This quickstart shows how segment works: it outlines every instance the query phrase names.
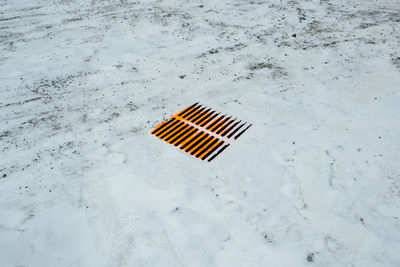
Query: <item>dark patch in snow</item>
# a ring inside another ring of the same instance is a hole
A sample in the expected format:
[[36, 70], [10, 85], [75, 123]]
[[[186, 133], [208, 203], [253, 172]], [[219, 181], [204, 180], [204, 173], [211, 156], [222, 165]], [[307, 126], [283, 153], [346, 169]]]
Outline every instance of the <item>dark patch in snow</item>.
[[224, 49], [227, 51], [231, 51], [229, 52], [241, 50], [242, 49], [246, 47], [247, 47], [247, 45], [242, 43], [237, 43], [239, 44], [235, 44], [234, 46], [225, 47]]
[[263, 237], [265, 241], [265, 242], [269, 244], [273, 242], [273, 241], [272, 237], [265, 233], [263, 233]]
[[271, 63], [259, 62], [261, 63], [253, 63], [249, 65], [248, 69], [252, 71], [259, 70], [266, 68], [271, 69], [274, 67]]
[[392, 63], [400, 72], [400, 56], [393, 56], [392, 59]]
[[307, 256], [307, 261], [309, 262], [313, 262], [314, 260], [314, 253], [309, 253]]
[[256, 71], [264, 69], [268, 69], [272, 70], [272, 78], [283, 78], [288, 76], [288, 73], [281, 67], [268, 62], [260, 62], [258, 63], [253, 63], [248, 66], [248, 69], [252, 71]]

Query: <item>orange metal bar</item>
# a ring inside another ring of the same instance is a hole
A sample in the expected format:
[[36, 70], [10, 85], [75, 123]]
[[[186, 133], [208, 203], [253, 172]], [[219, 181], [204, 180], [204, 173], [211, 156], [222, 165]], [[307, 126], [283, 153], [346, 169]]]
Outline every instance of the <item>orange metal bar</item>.
[[173, 135], [180, 129], [186, 125], [183, 121], [182, 124], [167, 135], [161, 138], [166, 141], [168, 138], [169, 137], [172, 135]]
[[175, 120], [175, 118], [171, 118], [171, 119], [166, 120], [157, 125], [155, 129], [151, 132], [153, 134], [159, 130], [160, 130], [163, 125], [171, 122]]
[[192, 129], [184, 135], [174, 142], [172, 143], [176, 146], [179, 145], [181, 141], [185, 141], [184, 140], [198, 132], [198, 129], [194, 128]]
[[231, 118], [232, 117], [227, 117], [229, 118], [226, 118], [219, 122], [215, 125], [212, 127], [211, 127], [210, 131], [214, 132], [216, 130], [223, 124]]
[[222, 116], [221, 116], [214, 118], [216, 119], [212, 121], [206, 126], [205, 126], [208, 130], [213, 127], [218, 123], [225, 118], [226, 114]]
[[195, 116], [195, 117], [190, 120], [191, 122], [195, 123], [195, 121], [196, 121], [200, 118], [207, 114], [209, 114], [207, 113], [211, 110], [210, 108], [206, 110], [201, 112], [201, 113]]
[[[205, 148], [211, 144], [212, 144], [215, 140], [217, 144], [218, 138], [216, 138], [212, 136], [212, 138], [207, 142], [207, 146], [198, 150], [196, 153], [193, 154], [197, 157], [198, 157], [205, 152], [207, 152], [205, 151], [209, 149], [204, 150], [206, 149]], [[210, 148], [212, 147], [211, 145]], [[203, 153], [201, 152], [204, 151]]]
[[206, 133], [203, 132], [198, 133], [194, 134], [191, 136], [180, 145], [180, 148], [183, 149], [184, 149], [185, 145], [189, 142], [195, 141], [196, 140], [200, 137]]
[[192, 152], [196, 150], [196, 148], [200, 146], [209, 139], [209, 136], [206, 135], [202, 137], [205, 137], [204, 140], [203, 140], [198, 144], [194, 147], [188, 151], [187, 152], [192, 154]]
[[212, 115], [212, 116], [203, 122], [200, 122], [202, 123], [198, 125], [201, 127], [205, 126], [204, 127], [206, 126], [204, 125], [207, 125], [217, 117], [220, 113], [219, 113]]
[[195, 120], [193, 120], [193, 123], [198, 124], [204, 120], [205, 119], [209, 117], [214, 113], [216, 112], [214, 111], [209, 112], [210, 109], [205, 112], [199, 117]]
[[237, 119], [235, 117], [235, 119], [227, 121], [227, 123], [226, 123], [219, 128], [218, 131], [215, 132], [218, 134], [219, 134], [223, 131], [224, 131], [226, 127], [227, 127]]
[[199, 106], [196, 106], [188, 112], [187, 112], [184, 114], [179, 117], [181, 117], [185, 118], [189, 116], [194, 112], [195, 112], [203, 106], [201, 105], [197, 105]]
[[199, 155], [202, 160], [206, 159], [205, 158], [211, 150], [212, 150], [216, 147], [219, 146], [225, 142], [221, 140], [221, 141], [216, 143], [210, 148], [206, 151], [200, 155]]
[[186, 113], [193, 108], [198, 104], [198, 102], [194, 104], [181, 111], [177, 114], [175, 115], [177, 116], [181, 116], [185, 114], [183, 113]]

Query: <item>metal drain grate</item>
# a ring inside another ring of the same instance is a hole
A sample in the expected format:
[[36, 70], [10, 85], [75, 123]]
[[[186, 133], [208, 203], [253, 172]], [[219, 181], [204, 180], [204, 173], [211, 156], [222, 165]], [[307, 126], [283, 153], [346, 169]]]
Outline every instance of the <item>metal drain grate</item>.
[[168, 120], [158, 125], [151, 133], [163, 140], [200, 159], [211, 161], [229, 146], [232, 142], [238, 138], [252, 125], [227, 115], [222, 115], [211, 109], [201, 105], [199, 103], [195, 103], [173, 116]]

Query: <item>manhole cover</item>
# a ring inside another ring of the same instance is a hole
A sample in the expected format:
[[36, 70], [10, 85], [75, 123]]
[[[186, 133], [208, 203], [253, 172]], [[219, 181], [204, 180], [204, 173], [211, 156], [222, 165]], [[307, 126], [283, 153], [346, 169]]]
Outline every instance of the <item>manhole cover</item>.
[[200, 159], [211, 161], [216, 157], [245, 132], [251, 125], [236, 118], [232, 120], [232, 116], [224, 115], [202, 105], [196, 103], [179, 112], [166, 121], [158, 125], [151, 133], [163, 140]]

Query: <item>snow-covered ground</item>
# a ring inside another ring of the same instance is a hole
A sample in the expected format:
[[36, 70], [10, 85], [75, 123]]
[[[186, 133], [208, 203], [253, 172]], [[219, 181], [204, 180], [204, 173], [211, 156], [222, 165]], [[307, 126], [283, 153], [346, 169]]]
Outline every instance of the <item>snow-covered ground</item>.
[[[188, 267], [279, 266], [400, 266], [400, 2], [396, 0], [360, 1], [287, 1], [217, 1], [77, 1], [60, 0], [52, 1], [2, 0], [0, 8], [0, 266], [184, 266]], [[253, 127], [211, 163], [196, 159], [154, 137], [149, 132], [160, 122], [196, 101], [253, 123]]]

